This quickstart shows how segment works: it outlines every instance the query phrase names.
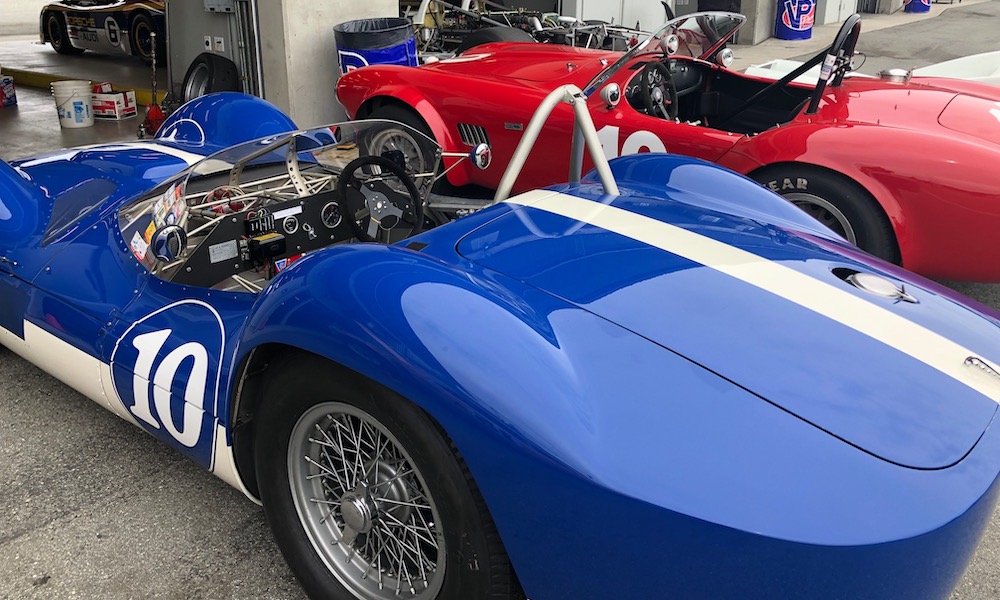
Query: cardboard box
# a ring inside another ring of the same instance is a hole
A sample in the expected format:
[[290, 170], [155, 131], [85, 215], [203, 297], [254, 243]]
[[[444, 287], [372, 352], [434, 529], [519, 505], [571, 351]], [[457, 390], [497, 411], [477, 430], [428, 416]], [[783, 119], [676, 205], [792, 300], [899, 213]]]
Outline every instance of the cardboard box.
[[102, 83], [93, 84], [92, 88], [92, 92], [96, 94], [103, 93], [113, 93], [113, 88], [111, 82], [100, 82]]
[[0, 107], [16, 105], [17, 103], [15, 87], [13, 77], [4, 75], [5, 76], [0, 76]]
[[103, 119], [118, 120], [135, 117], [138, 113], [134, 90], [128, 90], [108, 93], [96, 93], [92, 94], [92, 106], [95, 119]]

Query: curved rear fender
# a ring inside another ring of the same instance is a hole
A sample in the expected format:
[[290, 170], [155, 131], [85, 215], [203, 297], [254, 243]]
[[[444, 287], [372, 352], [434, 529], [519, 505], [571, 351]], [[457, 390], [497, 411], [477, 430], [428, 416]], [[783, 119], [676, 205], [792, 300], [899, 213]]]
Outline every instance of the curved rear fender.
[[[850, 178], [866, 189], [875, 199], [889, 218], [897, 235], [904, 262], [907, 251], [902, 233], [907, 229], [907, 216], [901, 208], [897, 198], [878, 174], [890, 162], [896, 162], [885, 149], [894, 147], [898, 144], [913, 144], [913, 140], [893, 139], [895, 135], [913, 133], [885, 128], [874, 128], [865, 126], [839, 127], [833, 128], [824, 124], [809, 124], [778, 127], [742, 140], [719, 163], [722, 167], [733, 168], [753, 178], [753, 173], [738, 169], [757, 165], [768, 166], [785, 163], [802, 163], [825, 168]], [[912, 172], [915, 165], [904, 163], [900, 165], [904, 172]]]
[[297, 130], [295, 123], [276, 106], [260, 98], [237, 92], [217, 92], [196, 98], [186, 103], [168, 117], [156, 134], [155, 139], [162, 142], [169, 142], [196, 147], [209, 146], [223, 148], [267, 136]]

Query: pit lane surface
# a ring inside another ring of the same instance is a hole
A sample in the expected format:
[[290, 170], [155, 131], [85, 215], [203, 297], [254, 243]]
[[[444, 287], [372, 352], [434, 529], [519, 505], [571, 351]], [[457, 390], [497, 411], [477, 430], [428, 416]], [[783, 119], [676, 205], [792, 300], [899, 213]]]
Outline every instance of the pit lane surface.
[[[197, 599], [255, 598], [285, 600], [305, 598], [273, 543], [261, 510], [236, 491], [138, 429], [122, 421], [13, 354], [0, 347], [0, 599], [128, 598]], [[975, 52], [1000, 49], [994, 26], [1000, 16], [1000, 0], [954, 8], [931, 20], [863, 34], [860, 49], [870, 54], [863, 72], [872, 73], [883, 67], [872, 61], [886, 61], [885, 66], [919, 66]], [[74, 133], [60, 132], [50, 108], [51, 98], [43, 92], [18, 90], [24, 116], [35, 106], [48, 111], [21, 125], [4, 129], [10, 113], [0, 115], [0, 158], [24, 157], [27, 146], [11, 143], [11, 134], [51, 140], [51, 148], [31, 147], [34, 152], [71, 145]], [[1000, 598], [1000, 515], [998, 511], [951, 600], [984, 600]], [[1000, 311], [1000, 285], [950, 284], [960, 291]], [[139, 123], [134, 120], [117, 124], [99, 123], [100, 135], [110, 139], [126, 139]]]

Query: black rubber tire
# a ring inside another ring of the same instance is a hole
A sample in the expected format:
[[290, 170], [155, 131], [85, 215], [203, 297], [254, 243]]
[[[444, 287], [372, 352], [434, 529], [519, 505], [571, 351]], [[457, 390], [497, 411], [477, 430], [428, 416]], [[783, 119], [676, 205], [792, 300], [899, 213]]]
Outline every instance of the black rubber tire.
[[51, 46], [58, 53], [65, 55], [78, 55], [84, 53], [85, 49], [77, 48], [72, 45], [69, 39], [64, 16], [60, 13], [56, 12], [50, 12], [46, 15], [45, 22], [46, 35]]
[[521, 29], [510, 27], [491, 27], [476, 30], [466, 35], [455, 49], [455, 54], [459, 55], [472, 48], [485, 44], [495, 42], [536, 42], [535, 38], [529, 33]]
[[182, 101], [186, 102], [209, 93], [224, 91], [242, 91], [238, 70], [235, 63], [224, 57], [211, 53], [206, 52], [199, 55], [192, 62], [185, 75], [182, 86]]
[[[859, 184], [845, 176], [819, 167], [791, 163], [765, 167], [751, 174], [752, 178], [768, 188], [795, 202], [795, 194], [809, 194], [824, 200], [841, 212], [854, 232], [857, 246], [868, 253], [892, 263], [900, 264], [901, 260], [897, 242], [890, 220], [876, 200]], [[843, 231], [836, 232], [844, 236]]]
[[311, 598], [318, 599], [356, 600], [355, 596], [340, 584], [315, 551], [303, 528], [290, 491], [287, 448], [294, 425], [310, 409], [318, 404], [332, 401], [351, 405], [373, 417], [392, 434], [407, 453], [417, 471], [424, 474], [428, 494], [438, 508], [446, 549], [444, 580], [435, 600], [459, 600], [474, 599], [511, 600], [523, 597], [496, 529], [468, 469], [452, 444], [423, 410], [389, 390], [353, 374], [324, 359], [310, 355], [286, 356], [285, 362], [269, 366], [263, 388], [263, 403], [255, 419], [256, 435], [255, 459], [261, 499], [272, 532], [291, 569]]
[[[156, 31], [152, 18], [147, 13], [137, 13], [133, 18], [130, 24], [129, 33], [133, 55], [141, 59], [148, 64], [152, 63], [151, 47], [149, 43], [150, 39], [150, 33]], [[165, 36], [162, 32], [157, 32], [156, 54], [158, 65], [166, 65]]]

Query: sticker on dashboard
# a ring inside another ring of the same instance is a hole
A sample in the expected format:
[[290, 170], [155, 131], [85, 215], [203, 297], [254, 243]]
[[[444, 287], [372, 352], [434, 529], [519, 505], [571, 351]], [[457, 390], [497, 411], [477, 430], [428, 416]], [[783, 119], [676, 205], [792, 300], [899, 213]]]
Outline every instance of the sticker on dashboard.
[[213, 264], [236, 258], [238, 255], [238, 246], [236, 240], [231, 240], [224, 242], [209, 246], [209, 254], [210, 262]]

